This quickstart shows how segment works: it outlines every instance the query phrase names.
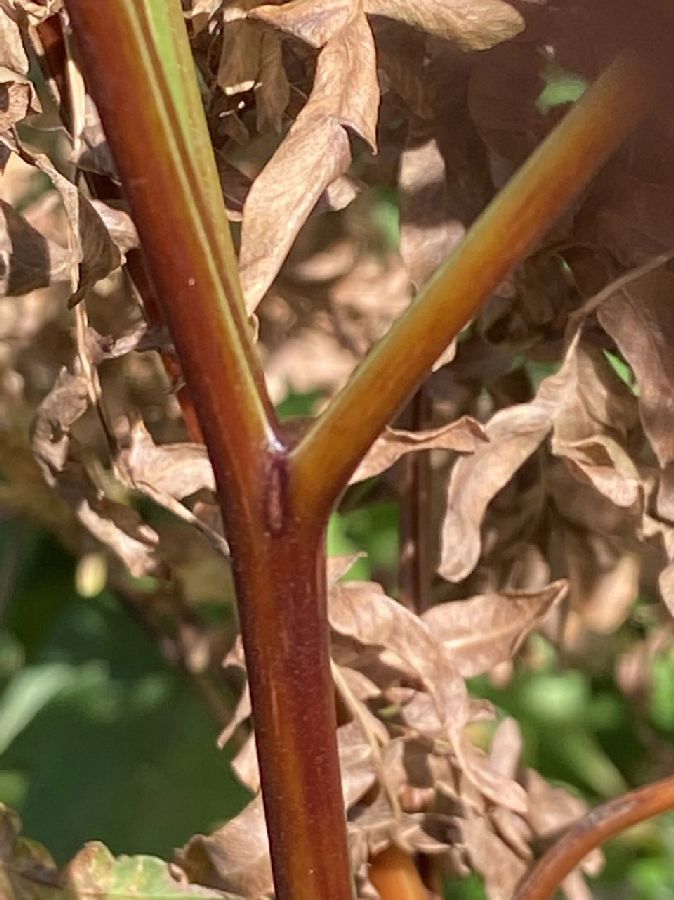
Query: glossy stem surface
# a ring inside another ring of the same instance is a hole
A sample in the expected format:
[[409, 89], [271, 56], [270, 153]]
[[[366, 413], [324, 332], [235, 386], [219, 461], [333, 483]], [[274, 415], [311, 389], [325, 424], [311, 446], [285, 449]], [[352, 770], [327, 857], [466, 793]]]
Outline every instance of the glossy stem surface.
[[595, 808], [571, 827], [561, 839], [548, 850], [519, 887], [513, 900], [549, 900], [559, 888], [564, 879], [591, 851], [626, 829], [637, 824], [674, 808], [674, 775], [660, 781], [635, 790]]
[[296, 470], [299, 509], [325, 510], [335, 502], [364, 453], [424, 378], [434, 362], [504, 278], [561, 215], [651, 107], [654, 91], [654, 73], [637, 54], [628, 50], [603, 73], [489, 205], [445, 263], [420, 292], [413, 303], [363, 361], [345, 387], [313, 425], [293, 453]]
[[[352, 900], [352, 882], [337, 752], [334, 692], [330, 675], [323, 544], [326, 515], [300, 517], [293, 503], [286, 445], [268, 399], [242, 301], [235, 260], [179, 4], [160, 0], [106, 0], [104, 15], [99, 0], [67, 0], [88, 84], [98, 106], [138, 231], [151, 280], [195, 406], [214, 469], [232, 557], [252, 703], [277, 900]], [[160, 53], [155, 25], [169, 18], [169, 34], [163, 33]]]

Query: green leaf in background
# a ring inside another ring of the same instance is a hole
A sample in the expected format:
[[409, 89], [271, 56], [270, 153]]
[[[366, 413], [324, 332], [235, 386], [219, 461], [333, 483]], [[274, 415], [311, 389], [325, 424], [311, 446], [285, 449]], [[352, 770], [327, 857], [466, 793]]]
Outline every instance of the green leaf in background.
[[552, 59], [548, 59], [542, 73], [545, 86], [537, 100], [536, 106], [539, 112], [546, 114], [555, 107], [562, 105], [576, 102], [584, 93], [588, 85], [587, 80], [578, 74], [565, 69]]
[[235, 895], [176, 881], [172, 876], [166, 862], [150, 856], [122, 856], [115, 858], [105, 846], [98, 842], [92, 842], [80, 851], [67, 868], [65, 874], [68, 894], [76, 899], [94, 897], [106, 900], [177, 900], [192, 898], [203, 898], [207, 900], [239, 900]]
[[74, 676], [74, 670], [65, 664], [55, 663], [47, 663], [43, 665], [29, 667], [18, 673], [8, 686], [0, 700], [0, 755], [5, 751], [20, 732], [24, 729], [40, 710], [50, 702], [63, 688], [72, 683]]

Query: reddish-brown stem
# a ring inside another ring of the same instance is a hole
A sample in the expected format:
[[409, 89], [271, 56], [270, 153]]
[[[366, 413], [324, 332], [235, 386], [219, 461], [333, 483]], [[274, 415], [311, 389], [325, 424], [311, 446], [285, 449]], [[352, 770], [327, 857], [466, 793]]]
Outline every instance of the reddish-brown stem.
[[[299, 515], [294, 504], [286, 444], [267, 396], [240, 293], [229, 232], [210, 149], [205, 155], [203, 137], [207, 133], [195, 83], [178, 85], [192, 100], [190, 128], [200, 127], [199, 160], [194, 159], [182, 109], [177, 109], [144, 17], [147, 7], [132, 0], [107, 0], [103, 16], [99, 0], [68, 0], [67, 6], [78, 42], [87, 82], [97, 103], [139, 234], [148, 270], [196, 408], [214, 469], [231, 550], [256, 733], [277, 900], [353, 900], [337, 748], [334, 698], [329, 665], [323, 532], [326, 516]], [[187, 42], [178, 2], [169, 9], [175, 40]], [[186, 46], [179, 69], [192, 79]]]
[[561, 839], [548, 850], [519, 887], [514, 900], [550, 900], [563, 880], [592, 850], [626, 829], [641, 822], [674, 808], [674, 775], [660, 781], [635, 790], [595, 808], [571, 827]]

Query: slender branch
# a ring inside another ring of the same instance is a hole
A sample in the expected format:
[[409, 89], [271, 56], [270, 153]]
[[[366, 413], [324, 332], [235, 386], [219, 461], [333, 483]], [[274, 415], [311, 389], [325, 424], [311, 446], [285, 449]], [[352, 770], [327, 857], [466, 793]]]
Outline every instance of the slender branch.
[[[420, 615], [430, 606], [430, 589], [433, 570], [431, 555], [430, 523], [432, 486], [432, 471], [429, 451], [409, 454], [398, 463], [400, 474], [397, 484], [399, 497], [400, 521], [399, 599], [408, 608]], [[403, 425], [417, 432], [427, 426], [431, 404], [428, 394], [422, 385], [414, 396], [403, 418]]]
[[595, 808], [580, 820], [545, 854], [519, 887], [514, 900], [547, 900], [552, 897], [563, 880], [583, 859], [591, 851], [627, 828], [674, 808], [674, 775], [660, 781], [635, 790]]
[[465, 238], [408, 309], [361, 364], [343, 390], [308, 431], [292, 454], [299, 510], [319, 513], [330, 507], [346, 485], [359, 460], [397, 410], [414, 391], [442, 351], [476, 313], [480, 305], [575, 198], [651, 107], [654, 90], [654, 76], [649, 65], [633, 52], [626, 52], [599, 78], [510, 181], [471, 228]]

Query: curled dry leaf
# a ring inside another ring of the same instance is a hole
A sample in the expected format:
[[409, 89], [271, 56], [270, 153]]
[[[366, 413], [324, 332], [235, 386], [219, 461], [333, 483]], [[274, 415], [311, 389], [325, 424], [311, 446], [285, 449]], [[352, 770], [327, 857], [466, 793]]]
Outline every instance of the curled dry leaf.
[[[265, 897], [273, 894], [273, 887], [268, 843], [262, 801], [259, 795], [237, 816], [209, 836], [195, 835], [176, 855], [176, 860], [191, 881], [227, 891], [234, 891], [248, 897]], [[370, 744], [364, 738], [358, 725], [351, 723], [338, 728], [338, 744], [345, 805], [347, 809], [363, 797], [375, 782], [376, 776]]]
[[45, 479], [71, 507], [82, 524], [96, 538], [118, 555], [136, 577], [157, 571], [158, 562], [155, 551], [158, 539], [156, 532], [145, 523], [136, 511], [107, 497], [95, 484], [85, 466], [70, 454], [70, 429], [89, 407], [91, 400], [88, 380], [83, 376], [63, 370], [52, 389], [38, 408], [33, 426], [32, 449]]
[[60, 282], [69, 281], [74, 260], [72, 253], [54, 242], [47, 239], [10, 205], [4, 201], [0, 201], [0, 296], [19, 296], [41, 287]]
[[499, 491], [506, 486], [520, 467], [552, 433], [551, 452], [563, 459], [569, 470], [578, 480], [590, 482], [596, 491], [618, 506], [637, 511], [642, 502], [643, 492], [639, 471], [621, 444], [634, 414], [634, 398], [612, 370], [604, 356], [580, 341], [579, 331], [570, 343], [560, 370], [542, 381], [533, 400], [498, 411], [485, 426], [488, 442], [470, 456], [459, 459], [454, 466], [449, 484], [447, 509], [443, 526], [439, 573], [449, 581], [460, 581], [474, 569], [481, 552], [480, 530], [487, 507]]
[[319, 56], [312, 93], [278, 149], [252, 185], [244, 206], [240, 259], [241, 279], [248, 310], [253, 311], [274, 279], [297, 234], [326, 188], [348, 168], [351, 158], [347, 128], [364, 138], [374, 150], [376, 143], [375, 131], [379, 98], [372, 34], [364, 16], [359, 15], [325, 45]]
[[271, 33], [264, 33], [260, 45], [260, 63], [256, 88], [257, 129], [262, 133], [269, 131], [280, 133], [282, 129], [282, 120], [290, 98], [290, 87], [283, 64], [282, 53], [282, 45], [278, 36]]
[[533, 401], [497, 412], [486, 425], [488, 443], [479, 448], [471, 456], [457, 460], [452, 471], [448, 492], [447, 509], [442, 530], [442, 545], [439, 572], [446, 580], [459, 581], [472, 571], [478, 560], [481, 548], [480, 527], [486, 508], [492, 499], [508, 482], [517, 470], [541, 444], [552, 428], [554, 419], [565, 403], [573, 398], [575, 387], [575, 353], [578, 340], [577, 336], [568, 350], [563, 364], [559, 371], [542, 382]]
[[75, 290], [69, 301], [72, 306], [80, 301], [94, 285], [121, 265], [122, 257], [119, 249], [111, 237], [99, 213], [88, 199], [79, 191], [75, 185], [59, 173], [48, 157], [40, 153], [30, 153], [7, 137], [3, 137], [0, 142], [8, 149], [16, 154], [25, 162], [37, 168], [49, 178], [58, 192], [64, 207], [70, 231], [70, 247], [74, 255], [73, 276], [72, 280]]
[[240, 813], [211, 835], [196, 835], [181, 849], [176, 852], [175, 859], [190, 881], [222, 890], [239, 893], [246, 897], [267, 897], [273, 895], [273, 884], [265, 819], [262, 799], [259, 795]]
[[314, 0], [290, 0], [290, 2], [280, 5], [260, 5], [249, 13], [250, 17], [266, 23], [287, 33], [303, 41], [314, 48], [319, 49], [346, 27], [358, 12], [357, 0], [323, 0], [319, 3]]
[[159, 494], [164, 494], [179, 500], [194, 494], [203, 489], [215, 492], [215, 479], [205, 445], [188, 443], [156, 445], [150, 434], [142, 421], [138, 420], [132, 426], [130, 448], [121, 452], [121, 459], [130, 474], [135, 485], [141, 489], [146, 486], [150, 487]]
[[433, 273], [465, 234], [465, 224], [448, 214], [445, 162], [436, 137], [424, 127], [410, 130], [408, 144], [401, 157], [399, 181], [401, 196], [401, 225], [400, 252], [414, 286], [418, 290]]
[[4, 66], [0, 66], [0, 132], [7, 132], [17, 123], [21, 121], [29, 115], [41, 112], [41, 107], [33, 86], [29, 80]]
[[0, 67], [7, 69], [17, 74], [26, 75], [29, 69], [29, 63], [23, 45], [20, 29], [13, 15], [11, 17], [8, 10], [0, 7]]
[[454, 41], [464, 50], [485, 50], [503, 41], [511, 39], [524, 29], [524, 21], [520, 13], [509, 3], [502, 0], [365, 0], [366, 13], [384, 16], [398, 20], [436, 36]]
[[80, 129], [74, 140], [73, 151], [69, 160], [83, 170], [103, 175], [114, 181], [118, 180], [117, 173], [110, 148], [94, 103], [87, 94], [79, 98], [82, 108]]
[[483, 817], [471, 817], [459, 820], [460, 831], [473, 867], [483, 875], [489, 900], [511, 900], [515, 892], [515, 888], [525, 873], [527, 866], [521, 857], [516, 853], [494, 832], [487, 820]]
[[[671, 348], [674, 337], [674, 313], [672, 309], [672, 296], [674, 289], [674, 274], [662, 269], [650, 273], [615, 294], [597, 309], [598, 321], [616, 342], [623, 356], [634, 372], [639, 388], [639, 411], [644, 428], [662, 469], [667, 470], [674, 462], [674, 440], [672, 430], [672, 417], [674, 413], [674, 364], [672, 360]], [[663, 485], [658, 501], [662, 513], [669, 519], [674, 518], [674, 496], [667, 479]]]
[[435, 637], [442, 641], [445, 649], [463, 677], [473, 677], [488, 671], [497, 664], [513, 657], [530, 631], [567, 592], [567, 582], [562, 580], [552, 583], [542, 590], [533, 592], [521, 591], [476, 596], [466, 600], [443, 603], [430, 609], [421, 617]]
[[635, 546], [630, 546], [620, 536], [578, 531], [567, 528], [564, 532], [564, 547], [568, 569], [570, 601], [573, 608], [579, 612], [585, 626], [595, 633], [611, 634], [625, 621], [633, 604], [639, 593], [641, 562]]
[[[529, 801], [528, 811], [526, 817], [534, 832], [538, 837], [545, 840], [555, 837], [564, 829], [587, 812], [587, 806], [583, 801], [561, 788], [551, 786], [537, 771], [528, 768], [525, 778], [525, 784]], [[603, 865], [603, 855], [600, 850], [593, 850], [582, 862], [581, 867], [588, 875], [597, 875]]]
[[421, 119], [431, 119], [434, 115], [427, 66], [419, 68], [418, 62], [425, 57], [427, 50], [427, 36], [418, 30], [410, 28], [402, 23], [381, 17], [373, 17], [372, 26], [376, 44], [378, 66], [382, 72], [389, 90], [393, 91], [403, 102], [409, 111]]
[[392, 466], [407, 453], [428, 450], [450, 450], [466, 453], [472, 452], [487, 439], [484, 429], [475, 419], [467, 416], [444, 426], [419, 432], [413, 432], [388, 428], [377, 440], [352, 477], [351, 484], [379, 474]]
[[[260, 54], [261, 31], [252, 24], [241, 17], [224, 22], [222, 46], [216, 80], [218, 85], [225, 94], [232, 95], [251, 90], [255, 84], [259, 68]], [[245, 5], [254, 5], [253, 1]]]
[[216, 550], [223, 555], [228, 555], [228, 546], [222, 535], [202, 517], [197, 517], [187, 506], [177, 501], [203, 490], [215, 491], [215, 479], [205, 446], [200, 444], [170, 444], [157, 446], [142, 422], [138, 420], [132, 426], [130, 447], [119, 454], [121, 468], [131, 486], [202, 532]]
[[334, 586], [329, 598], [329, 620], [334, 631], [369, 647], [380, 646], [400, 660], [403, 670], [420, 679], [434, 706], [434, 715], [426, 718], [428, 725], [426, 736], [433, 740], [448, 741], [467, 777], [487, 796], [516, 809], [522, 808], [523, 796], [519, 786], [491, 770], [486, 759], [468, 739], [463, 730], [470, 718], [470, 707], [465, 683], [443, 645], [420, 618], [384, 594], [380, 586], [373, 583], [352, 582]]
[[95, 199], [90, 203], [100, 217], [108, 232], [110, 237], [119, 249], [123, 259], [128, 250], [136, 249], [139, 245], [138, 235], [134, 224], [128, 212], [120, 202], [114, 206]]

